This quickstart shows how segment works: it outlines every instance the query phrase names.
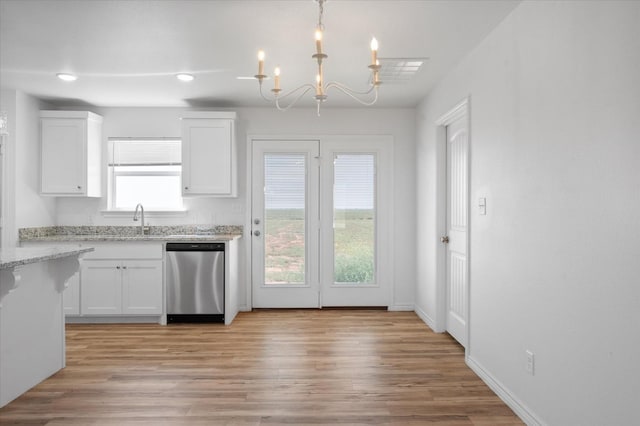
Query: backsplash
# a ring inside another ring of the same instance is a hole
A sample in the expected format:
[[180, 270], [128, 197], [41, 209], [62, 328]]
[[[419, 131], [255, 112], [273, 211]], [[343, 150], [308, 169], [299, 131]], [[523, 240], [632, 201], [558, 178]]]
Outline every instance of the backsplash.
[[[95, 235], [134, 236], [140, 233], [140, 226], [50, 226], [48, 227], [19, 228], [19, 238], [21, 241], [35, 238], [61, 236], [90, 235]], [[243, 226], [239, 225], [184, 225], [162, 226], [149, 226], [149, 236], [166, 236], [179, 234], [194, 235], [212, 235], [216, 234], [235, 235], [242, 235], [243, 231]]]

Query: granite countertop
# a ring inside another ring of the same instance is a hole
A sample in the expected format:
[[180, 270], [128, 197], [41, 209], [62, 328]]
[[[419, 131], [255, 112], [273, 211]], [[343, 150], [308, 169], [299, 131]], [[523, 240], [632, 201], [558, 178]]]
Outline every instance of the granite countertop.
[[205, 234], [183, 235], [112, 235], [90, 234], [80, 234], [76, 235], [58, 235], [37, 237], [21, 238], [20, 242], [49, 242], [53, 243], [58, 242], [97, 242], [140, 241], [165, 241], [169, 242], [192, 241], [212, 242], [229, 241], [239, 238], [242, 235], [228, 234]]
[[5, 269], [28, 264], [55, 259], [77, 255], [95, 250], [92, 248], [71, 248], [49, 247], [25, 248], [17, 247], [19, 248], [4, 249], [0, 250], [0, 269]]
[[20, 242], [80, 242], [84, 241], [95, 242], [140, 241], [159, 241], [176, 242], [185, 241], [220, 242], [230, 241], [241, 237], [243, 232], [243, 226], [185, 225], [187, 226], [149, 226], [149, 234], [141, 235], [139, 226], [57, 226], [37, 228], [20, 228], [19, 233]]

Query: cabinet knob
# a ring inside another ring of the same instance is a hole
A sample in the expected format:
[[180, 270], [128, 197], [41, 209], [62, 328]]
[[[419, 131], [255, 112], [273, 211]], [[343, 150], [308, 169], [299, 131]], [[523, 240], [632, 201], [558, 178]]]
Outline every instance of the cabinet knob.
[[125, 266], [123, 266], [122, 269], [127, 269], [127, 267]]
[[82, 188], [79, 184], [77, 187], [78, 190], [81, 190]]
[[116, 269], [120, 269], [120, 266], [116, 266]]
[[189, 187], [187, 186], [184, 187], [185, 190], [189, 190]]

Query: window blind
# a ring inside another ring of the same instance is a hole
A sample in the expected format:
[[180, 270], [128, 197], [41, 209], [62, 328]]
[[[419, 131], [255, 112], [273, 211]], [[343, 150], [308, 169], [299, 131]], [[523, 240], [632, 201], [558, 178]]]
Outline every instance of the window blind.
[[110, 155], [109, 162], [109, 166], [156, 166], [177, 165], [181, 164], [181, 139], [109, 139]]

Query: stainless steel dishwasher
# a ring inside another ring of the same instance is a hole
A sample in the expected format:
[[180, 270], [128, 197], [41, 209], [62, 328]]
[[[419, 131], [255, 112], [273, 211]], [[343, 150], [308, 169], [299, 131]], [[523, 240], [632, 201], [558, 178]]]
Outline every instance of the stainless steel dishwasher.
[[225, 275], [224, 264], [224, 243], [166, 243], [167, 316], [167, 323], [190, 322], [224, 322], [224, 279]]

